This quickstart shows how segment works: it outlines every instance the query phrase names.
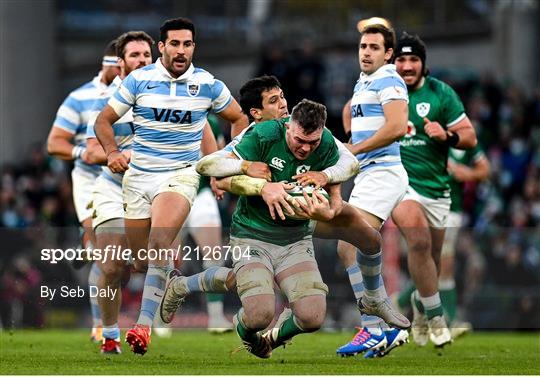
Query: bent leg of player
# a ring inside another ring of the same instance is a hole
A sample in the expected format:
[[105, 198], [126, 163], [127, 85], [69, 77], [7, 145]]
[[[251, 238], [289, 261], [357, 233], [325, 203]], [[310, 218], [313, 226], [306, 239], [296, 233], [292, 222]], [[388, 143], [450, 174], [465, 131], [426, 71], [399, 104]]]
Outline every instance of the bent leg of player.
[[[212, 260], [203, 259], [203, 268], [207, 269], [211, 267], [219, 267], [223, 266], [226, 256], [222, 253], [223, 247], [221, 221], [218, 204], [210, 188], [203, 188], [198, 194], [194, 201], [192, 209], [184, 227], [188, 230], [197, 245], [203, 250], [212, 250], [209, 256]], [[206, 294], [208, 318], [208, 330], [212, 333], [224, 333], [233, 330], [233, 325], [225, 317], [223, 309], [223, 303], [224, 295], [220, 293], [210, 293]]]
[[184, 301], [186, 296], [192, 293], [199, 292], [218, 294], [226, 293], [236, 282], [234, 273], [232, 269], [224, 267], [211, 267], [199, 273], [189, 276], [181, 276], [173, 270], [169, 272], [164, 293], [159, 308], [161, 318], [164, 323], [171, 323], [176, 312]]
[[237, 333], [243, 343], [243, 347], [249, 352], [260, 358], [267, 358], [271, 357], [272, 351], [272, 347], [266, 338], [262, 336], [259, 332], [267, 327], [273, 321], [275, 306], [275, 297], [273, 287], [273, 275], [265, 264], [258, 262], [245, 263], [236, 271], [237, 281], [237, 291], [243, 306], [233, 319], [234, 326]]
[[265, 332], [263, 337], [267, 339], [273, 349], [287, 344], [295, 335], [317, 331], [323, 324], [326, 312], [326, 296], [329, 288], [323, 282], [315, 259], [312, 239], [299, 241], [289, 246], [276, 248], [276, 253], [272, 255], [276, 274], [276, 281], [281, 290], [288, 300], [291, 307], [290, 315], [280, 317], [274, 328]]
[[270, 358], [273, 350], [267, 339], [261, 335], [260, 331], [268, 327], [274, 318], [275, 306], [274, 281], [274, 269], [271, 258], [279, 251], [279, 246], [256, 240], [232, 237], [229, 246], [244, 249], [249, 249], [252, 253], [233, 259], [233, 267], [236, 278], [236, 285], [237, 293], [242, 303], [242, 308], [233, 318], [234, 327], [243, 344], [242, 348], [260, 358]]
[[150, 330], [163, 295], [169, 266], [172, 261], [170, 255], [171, 248], [188, 214], [199, 185], [199, 175], [195, 173], [194, 168], [186, 168], [173, 171], [153, 174], [131, 169], [126, 172], [123, 181], [124, 200], [126, 201], [126, 219], [145, 219], [151, 216], [151, 226], [148, 238], [147, 252], [148, 268], [143, 291], [140, 314], [136, 325], [126, 333], [126, 339], [135, 353], [144, 354], [147, 350], [150, 340]]

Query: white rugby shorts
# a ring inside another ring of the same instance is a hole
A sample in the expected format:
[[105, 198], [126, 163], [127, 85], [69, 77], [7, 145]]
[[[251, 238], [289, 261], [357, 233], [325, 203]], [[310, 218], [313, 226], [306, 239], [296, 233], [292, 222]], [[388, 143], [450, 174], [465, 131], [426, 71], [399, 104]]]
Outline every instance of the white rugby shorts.
[[406, 194], [401, 201], [412, 200], [418, 202], [423, 208], [430, 226], [434, 228], [445, 228], [447, 225], [447, 220], [451, 203], [451, 198], [442, 198], [434, 199], [423, 196], [416, 191], [410, 186], [408, 186]]
[[95, 230], [100, 225], [109, 220], [117, 218], [123, 219], [124, 215], [122, 187], [119, 185], [109, 180], [102, 176], [99, 176], [96, 180], [93, 195], [93, 208], [92, 225]]
[[92, 201], [93, 187], [98, 174], [88, 171], [78, 167], [76, 167], [71, 171], [72, 183], [72, 192], [75, 209], [79, 223], [92, 216]]
[[355, 184], [350, 196], [349, 203], [354, 206], [374, 215], [384, 221], [388, 219], [393, 209], [401, 200], [405, 194], [408, 184], [408, 176], [406, 171], [400, 163], [399, 165], [374, 167], [363, 170], [357, 175], [354, 182]]
[[184, 227], [188, 228], [201, 228], [205, 226], [222, 227], [221, 219], [218, 204], [210, 188], [205, 188], [197, 195], [194, 201], [189, 215], [185, 223]]
[[161, 172], [147, 172], [139, 170], [131, 166], [126, 172], [123, 179], [123, 194], [125, 205], [125, 218], [130, 219], [145, 219], [151, 217], [151, 205], [156, 195], [165, 192], [174, 192], [183, 196], [192, 205], [198, 191], [200, 176], [195, 170], [194, 166], [187, 167], [176, 170]]

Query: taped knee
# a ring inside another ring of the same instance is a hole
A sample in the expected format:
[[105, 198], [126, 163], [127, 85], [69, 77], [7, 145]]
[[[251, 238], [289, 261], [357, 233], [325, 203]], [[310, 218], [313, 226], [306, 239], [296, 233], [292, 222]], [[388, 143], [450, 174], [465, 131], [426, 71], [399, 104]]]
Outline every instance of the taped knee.
[[247, 267], [243, 267], [236, 273], [237, 289], [238, 294], [241, 299], [247, 297], [265, 294], [274, 294], [272, 274], [267, 269], [258, 267], [253, 268]]
[[280, 285], [282, 291], [287, 297], [290, 302], [294, 302], [304, 297], [315, 295], [321, 295], [326, 296], [329, 291], [328, 287], [322, 280], [320, 273], [317, 271], [308, 271], [295, 274], [283, 279]]

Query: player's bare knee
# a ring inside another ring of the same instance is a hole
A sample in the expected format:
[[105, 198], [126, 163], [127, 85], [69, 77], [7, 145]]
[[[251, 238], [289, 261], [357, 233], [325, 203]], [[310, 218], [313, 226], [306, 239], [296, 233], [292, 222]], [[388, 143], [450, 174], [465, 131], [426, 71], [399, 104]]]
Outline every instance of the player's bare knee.
[[368, 229], [370, 230], [364, 230], [365, 235], [364, 240], [364, 247], [361, 249], [364, 254], [370, 255], [377, 254], [381, 250], [382, 246], [382, 237], [379, 231], [373, 228]]
[[299, 326], [304, 330], [308, 332], [315, 331], [321, 328], [324, 322], [326, 311], [326, 302], [324, 297], [320, 296], [309, 296], [302, 305], [295, 305], [293, 312]]
[[431, 253], [431, 242], [428, 238], [420, 237], [416, 238], [409, 239], [409, 250], [411, 253], [415, 253], [417, 255], [429, 256]]
[[274, 296], [267, 297], [252, 297], [251, 303], [243, 303], [244, 315], [244, 322], [247, 327], [253, 330], [261, 330], [267, 328], [273, 320], [275, 313], [275, 300]]
[[105, 263], [100, 266], [105, 279], [108, 284], [115, 284], [119, 283], [122, 277], [124, 269], [124, 266], [117, 263]]

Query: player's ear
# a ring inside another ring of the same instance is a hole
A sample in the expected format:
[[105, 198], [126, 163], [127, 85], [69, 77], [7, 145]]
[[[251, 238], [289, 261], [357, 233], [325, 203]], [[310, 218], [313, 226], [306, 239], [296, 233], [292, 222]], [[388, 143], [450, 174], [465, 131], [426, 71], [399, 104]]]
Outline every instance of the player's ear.
[[158, 49], [161, 54], [163, 54], [163, 52], [165, 45], [162, 41], [159, 41], [158, 44]]
[[393, 55], [393, 50], [392, 48], [388, 48], [390, 49], [386, 50], [385, 55], [385, 59], [386, 61], [390, 61]]
[[256, 122], [257, 121], [261, 121], [262, 117], [262, 112], [260, 109], [252, 108], [250, 110], [250, 114]]

